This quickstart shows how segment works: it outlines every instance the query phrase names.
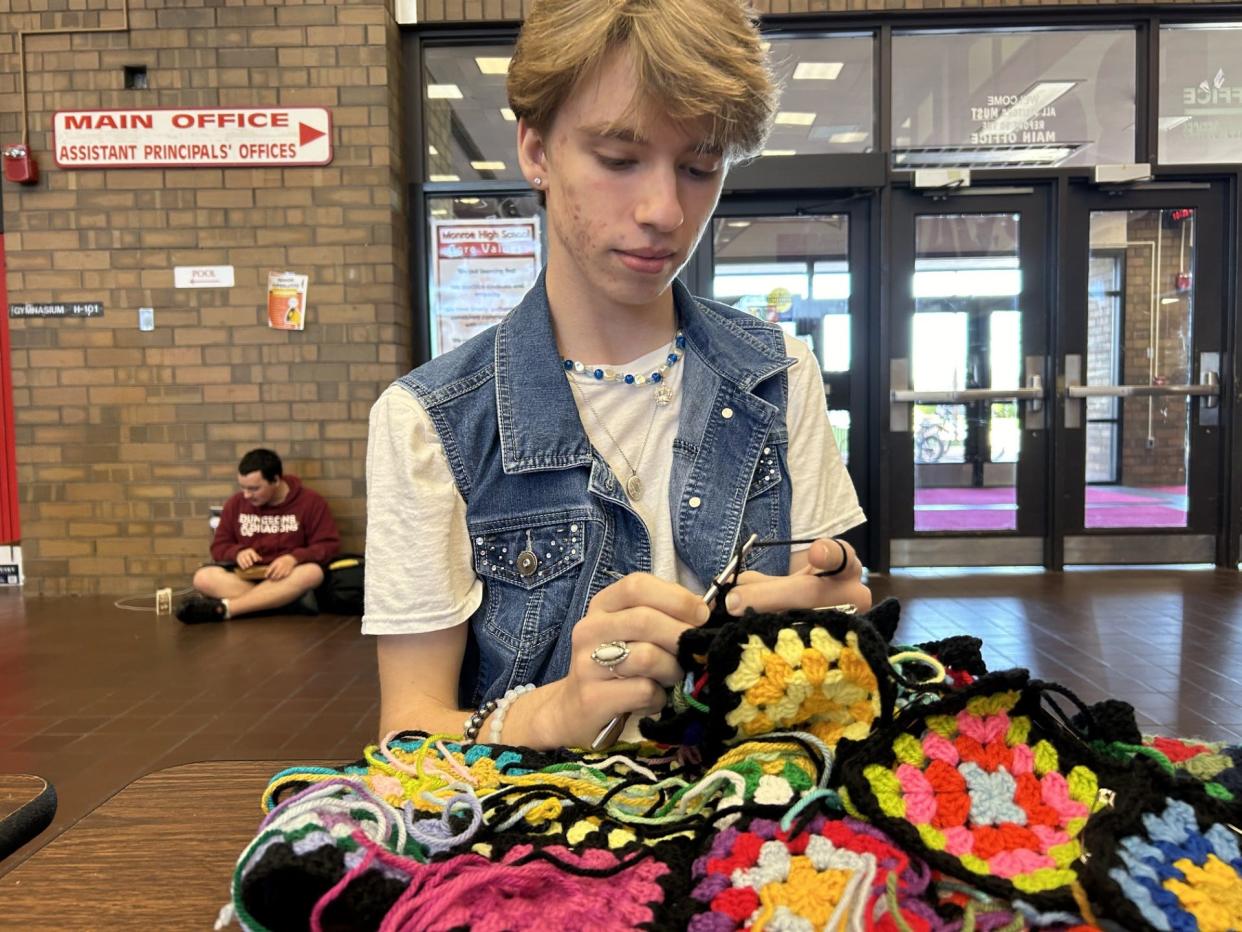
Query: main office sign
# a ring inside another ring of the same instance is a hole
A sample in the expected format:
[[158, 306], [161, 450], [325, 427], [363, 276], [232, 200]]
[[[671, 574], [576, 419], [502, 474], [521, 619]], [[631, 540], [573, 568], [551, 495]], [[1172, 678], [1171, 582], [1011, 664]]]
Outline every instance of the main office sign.
[[331, 163], [333, 156], [330, 111], [315, 107], [288, 107], [280, 108], [186, 108], [57, 111], [53, 118], [54, 161], [62, 169], [183, 167], [240, 167], [319, 166]]

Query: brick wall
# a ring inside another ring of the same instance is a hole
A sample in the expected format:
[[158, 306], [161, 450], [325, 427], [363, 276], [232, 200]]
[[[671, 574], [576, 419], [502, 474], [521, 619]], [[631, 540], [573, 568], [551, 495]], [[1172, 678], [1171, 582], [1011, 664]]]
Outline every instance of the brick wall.
[[[1189, 227], [1161, 224], [1161, 211], [1134, 211], [1129, 214], [1125, 283], [1125, 332], [1122, 363], [1124, 384], [1151, 384], [1153, 372], [1167, 384], [1183, 384], [1190, 381], [1190, 296], [1177, 293], [1176, 280], [1184, 256], [1190, 268]], [[1147, 486], [1181, 485], [1186, 481], [1188, 406], [1186, 398], [1127, 399], [1123, 403], [1123, 441], [1121, 451], [1121, 480], [1127, 484]], [[1188, 239], [1183, 250], [1183, 233]]]
[[[1114, 364], [1118, 338], [1115, 316], [1120, 309], [1121, 295], [1116, 294], [1118, 271], [1115, 266], [1119, 261], [1113, 253], [1107, 253], [1090, 258], [1085, 383], [1092, 385], [1112, 384], [1117, 376]], [[1087, 417], [1085, 478], [1087, 482], [1110, 482], [1118, 479], [1115, 443], [1119, 425], [1109, 422], [1117, 416], [1115, 412], [1116, 399], [1090, 398], [1084, 403]], [[1092, 249], [1099, 245], [1093, 230]]]
[[[27, 40], [30, 142], [42, 169], [37, 187], [5, 185], [4, 204], [11, 302], [98, 300], [106, 305], [103, 318], [11, 320], [18, 471], [27, 593], [149, 593], [160, 585], [182, 586], [206, 554], [208, 509], [235, 491], [236, 462], [247, 448], [269, 445], [332, 504], [348, 549], [361, 549], [364, 533], [366, 416], [378, 391], [411, 363], [401, 124], [399, 33], [388, 0], [330, 0], [314, 3], [249, 0], [130, 0], [130, 31], [31, 36]], [[61, 171], [51, 157], [50, 120], [57, 108], [320, 105], [333, 112], [335, 160], [324, 168]], [[11, 0], [0, 14], [0, 143], [20, 140], [16, 31], [121, 25], [124, 0]], [[309, 314], [305, 332], [274, 331], [265, 325], [266, 274], [286, 269], [309, 274]], [[173, 289], [174, 265], [233, 265], [237, 284], [232, 289]], [[123, 90], [125, 65], [146, 65], [150, 90]], [[139, 306], [155, 307], [156, 330], [138, 331]]]
[[[771, 15], [821, 13], [849, 13], [875, 11], [968, 10], [982, 7], [1085, 6], [1080, 0], [947, 0], [751, 0], [761, 14]], [[529, 7], [531, 0], [417, 0], [418, 22], [495, 21], [518, 21]], [[1143, 5], [1155, 5], [1168, 0], [1132, 0]], [[1231, 2], [1231, 0], [1202, 0], [1202, 2]], [[1172, 0], [1176, 2], [1192, 3], [1200, 0]], [[1106, 1], [1100, 5], [1117, 5]]]

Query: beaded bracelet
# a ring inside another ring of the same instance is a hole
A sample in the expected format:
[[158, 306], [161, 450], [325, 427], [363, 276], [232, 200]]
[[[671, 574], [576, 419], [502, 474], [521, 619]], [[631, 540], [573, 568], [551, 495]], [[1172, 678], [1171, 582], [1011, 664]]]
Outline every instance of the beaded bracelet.
[[534, 684], [529, 683], [517, 687], [511, 688], [497, 701], [489, 729], [489, 736], [490, 744], [495, 745], [500, 744], [504, 720], [508, 710], [520, 695], [532, 691], [536, 688]]
[[487, 717], [497, 708], [498, 700], [494, 699], [489, 699], [480, 706], [466, 721], [463, 728], [463, 745], [472, 744], [477, 740], [479, 731]]

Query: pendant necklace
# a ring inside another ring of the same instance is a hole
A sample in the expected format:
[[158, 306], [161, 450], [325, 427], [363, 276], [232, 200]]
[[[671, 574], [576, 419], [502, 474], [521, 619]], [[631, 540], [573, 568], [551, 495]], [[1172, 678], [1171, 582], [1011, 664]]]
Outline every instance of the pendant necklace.
[[617, 450], [629, 471], [629, 475], [624, 481], [623, 486], [628, 497], [634, 501], [640, 500], [643, 493], [643, 484], [638, 474], [654, 423], [656, 413], [659, 408], [669, 405], [672, 399], [672, 392], [666, 384], [662, 384], [664, 372], [681, 359], [684, 338], [679, 330], [675, 337], [665, 364], [661, 368], [647, 377], [630, 375], [616, 376], [610, 371], [595, 369], [591, 374], [599, 381], [623, 381], [628, 384], [641, 384], [646, 381], [656, 384], [651, 415], [636, 462], [631, 462], [624, 450], [586, 394], [575, 382], [572, 373], [585, 371], [586, 367], [565, 359], [566, 374], [572, 389], [585, 404], [599, 426]]
[[638, 468], [641, 464], [654, 422], [656, 412], [661, 405], [659, 398], [652, 406], [652, 412], [636, 463], [632, 463], [619, 443], [584, 392], [570, 379], [571, 386], [586, 405], [600, 427], [621, 456], [630, 473], [623, 483], [627, 496], [634, 501], [641, 500], [644, 485], [638, 475]]

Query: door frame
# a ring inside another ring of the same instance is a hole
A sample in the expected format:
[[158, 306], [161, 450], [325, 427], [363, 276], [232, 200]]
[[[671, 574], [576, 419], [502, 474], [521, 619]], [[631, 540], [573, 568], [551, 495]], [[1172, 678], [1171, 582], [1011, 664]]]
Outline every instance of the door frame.
[[[888, 334], [884, 349], [885, 377], [882, 454], [887, 509], [882, 550], [886, 557], [883, 568], [905, 566], [1048, 565], [1051, 554], [1048, 527], [1049, 508], [1048, 463], [1052, 461], [1053, 441], [1049, 412], [1052, 386], [1049, 348], [1052, 344], [1055, 257], [1050, 241], [1055, 191], [1053, 182], [1018, 185], [981, 186], [954, 190], [893, 187], [891, 198], [887, 308]], [[891, 401], [892, 390], [907, 387], [910, 356], [910, 328], [906, 322], [913, 316], [913, 276], [916, 250], [915, 219], [923, 214], [1019, 213], [1019, 252], [1023, 275], [1019, 306], [1022, 310], [1022, 370], [1025, 376], [1038, 375], [1046, 397], [1038, 410], [1029, 402], [1018, 402], [1023, 438], [1016, 469], [1017, 528], [1008, 532], [914, 532], [914, 480], [913, 435], [909, 425], [909, 405]]]
[[[1234, 379], [1226, 360], [1230, 325], [1228, 243], [1229, 190], [1226, 182], [1198, 180], [1181, 182], [1167, 181], [1113, 188], [1074, 183], [1067, 185], [1063, 233], [1059, 240], [1064, 269], [1056, 348], [1058, 396], [1054, 405], [1059, 468], [1053, 471], [1057, 519], [1052, 566], [1123, 563], [1130, 564], [1208, 562], [1226, 566], [1229, 555], [1230, 522], [1228, 507], [1230, 483], [1225, 482], [1229, 428], [1235, 408], [1231, 398]], [[1091, 212], [1105, 210], [1169, 209], [1189, 206], [1196, 210], [1195, 251], [1192, 273], [1195, 301], [1192, 319], [1191, 382], [1197, 383], [1201, 376], [1203, 353], [1217, 353], [1220, 390], [1214, 424], [1201, 421], [1204, 409], [1201, 401], [1192, 401], [1188, 474], [1189, 511], [1186, 528], [1124, 528], [1090, 529], [1084, 528], [1085, 482], [1081, 468], [1085, 454], [1085, 427], [1066, 426], [1086, 404], [1067, 397], [1067, 356], [1085, 358]]]

